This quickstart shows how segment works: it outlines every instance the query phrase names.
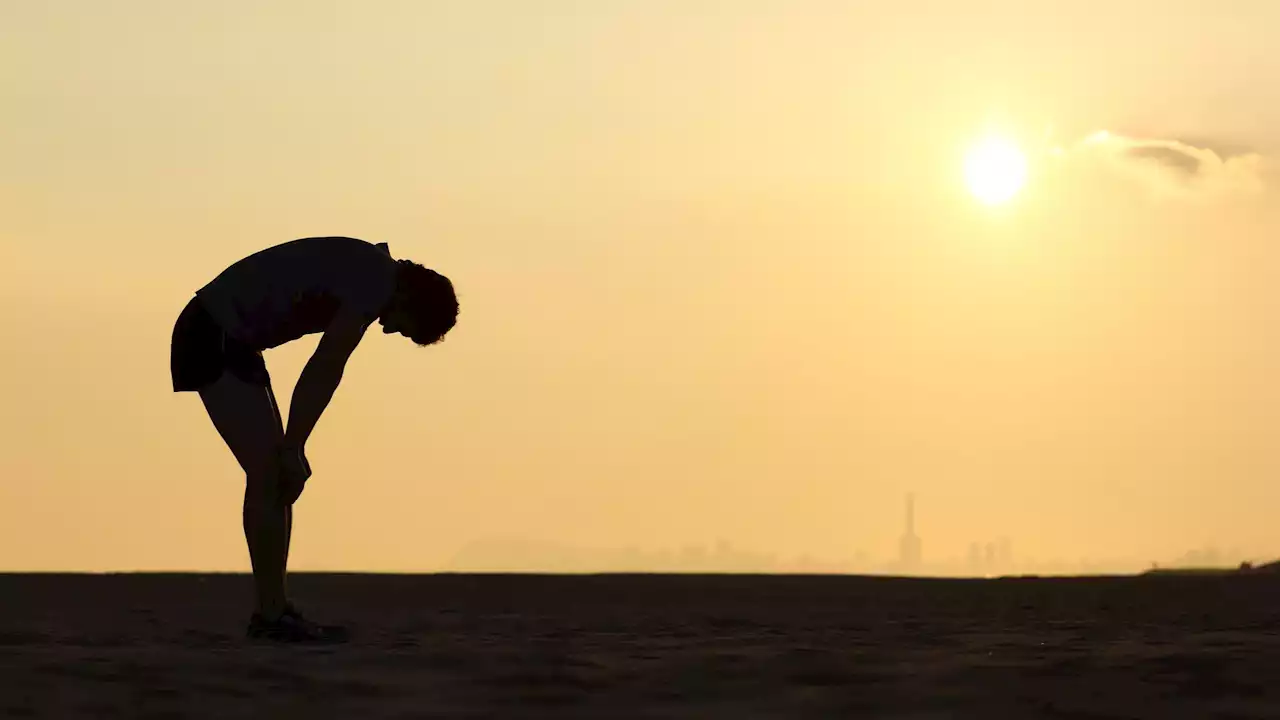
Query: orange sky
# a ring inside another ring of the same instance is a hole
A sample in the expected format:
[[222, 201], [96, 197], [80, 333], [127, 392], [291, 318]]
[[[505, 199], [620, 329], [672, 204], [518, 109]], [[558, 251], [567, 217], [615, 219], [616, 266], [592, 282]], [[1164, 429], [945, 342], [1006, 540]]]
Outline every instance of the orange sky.
[[[448, 567], [467, 545], [506, 535], [577, 548], [673, 549], [724, 540], [753, 553], [888, 562], [896, 552], [904, 493], [914, 490], [927, 561], [964, 557], [970, 542], [1008, 536], [1028, 569], [1054, 558], [1166, 560], [1208, 543], [1256, 558], [1280, 555], [1272, 515], [1280, 500], [1277, 292], [1280, 212], [1271, 161], [1280, 143], [1280, 54], [1271, 42], [1280, 7], [1268, 2], [939, 2], [419, 2], [0, 2], [0, 334], [0, 569], [248, 569], [238, 518], [242, 479], [194, 396], [170, 393], [167, 349], [173, 320], [192, 292], [241, 255], [299, 236], [342, 233], [376, 241], [453, 277], [463, 306], [459, 326], [439, 348], [370, 335], [307, 449], [316, 473], [300, 505], [293, 564], [297, 569], [426, 570]], [[973, 201], [962, 185], [965, 149], [992, 128], [1018, 141], [1031, 158], [1026, 191], [996, 212]], [[315, 339], [267, 355], [283, 402]]]

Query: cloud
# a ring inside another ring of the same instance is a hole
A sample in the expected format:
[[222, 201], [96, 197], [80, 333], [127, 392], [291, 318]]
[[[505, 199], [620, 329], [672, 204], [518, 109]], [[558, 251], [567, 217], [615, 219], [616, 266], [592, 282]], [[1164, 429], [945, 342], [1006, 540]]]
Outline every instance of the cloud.
[[1216, 149], [1204, 143], [1196, 144], [1176, 139], [1148, 138], [1122, 135], [1103, 130], [1092, 134], [1077, 142], [1070, 150], [1058, 155], [1099, 161], [1108, 169], [1161, 195], [1188, 198], [1245, 196], [1261, 194], [1267, 188], [1268, 164], [1262, 154], [1245, 149]]
[[1170, 147], [1156, 146], [1137, 146], [1130, 148], [1127, 152], [1129, 157], [1141, 160], [1149, 160], [1162, 164], [1175, 171], [1179, 171], [1188, 176], [1193, 176], [1199, 172], [1202, 162], [1199, 157]]

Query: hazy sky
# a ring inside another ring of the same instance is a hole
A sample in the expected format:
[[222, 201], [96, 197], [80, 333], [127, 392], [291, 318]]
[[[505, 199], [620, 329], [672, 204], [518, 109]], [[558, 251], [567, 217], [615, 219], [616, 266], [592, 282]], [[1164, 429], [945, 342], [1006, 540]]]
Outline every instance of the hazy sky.
[[[660, 548], [724, 539], [757, 552], [832, 557], [896, 553], [903, 494], [915, 490], [926, 558], [964, 554], [969, 542], [1007, 534], [1021, 556], [1167, 558], [1207, 542], [1280, 556], [1274, 516], [1280, 506], [1280, 194], [1270, 160], [1280, 151], [1280, 6], [1272, 2], [660, 1], [92, 2], [0, 0], [0, 569], [248, 569], [239, 520], [243, 478], [193, 395], [171, 393], [167, 355], [172, 323], [191, 293], [240, 256], [299, 236], [345, 234], [380, 242], [454, 278], [463, 305], [458, 328], [437, 348], [371, 333], [308, 447], [315, 474], [300, 504], [293, 565], [300, 569], [431, 570], [472, 541], [508, 534], [575, 546]], [[1023, 194], [995, 211], [974, 201], [963, 187], [963, 153], [988, 131], [1014, 138], [1029, 156], [1030, 178]], [[315, 338], [267, 355], [283, 403]]]

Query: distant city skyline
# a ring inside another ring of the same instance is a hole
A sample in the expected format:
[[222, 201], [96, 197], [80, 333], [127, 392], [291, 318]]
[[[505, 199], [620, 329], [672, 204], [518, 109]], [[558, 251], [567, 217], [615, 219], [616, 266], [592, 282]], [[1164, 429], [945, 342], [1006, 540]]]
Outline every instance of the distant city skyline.
[[1026, 574], [1111, 574], [1141, 572], [1150, 568], [1237, 567], [1243, 562], [1264, 563], [1274, 558], [1264, 553], [1250, 553], [1237, 548], [1225, 549], [1207, 545], [1171, 558], [1141, 558], [1121, 555], [1109, 558], [1026, 558], [1015, 556], [1013, 538], [996, 533], [991, 539], [970, 541], [967, 552], [929, 556], [919, 529], [916, 492], [906, 493], [903, 530], [894, 553], [881, 559], [864, 550], [854, 550], [846, 556], [833, 558], [803, 553], [785, 558], [766, 551], [743, 548], [726, 539], [700, 543], [688, 543], [665, 549], [645, 550], [637, 547], [595, 548], [517, 536], [497, 536], [465, 544], [441, 570], [463, 572], [629, 572], [794, 573], [906, 575], [957, 577], [985, 577]]
[[[569, 573], [622, 572], [795, 573], [894, 575], [902, 574], [897, 556], [879, 558], [865, 551], [840, 558], [815, 554], [784, 557], [739, 547], [727, 541], [689, 544], [658, 550], [576, 546], [566, 543], [518, 538], [495, 537], [466, 544], [442, 567], [420, 568], [425, 572], [565, 572]], [[1265, 563], [1274, 559], [1270, 555], [1210, 547], [1193, 549], [1171, 558], [1142, 558], [1134, 556], [1063, 558], [1016, 558], [1009, 568], [976, 569], [964, 554], [950, 555], [941, 560], [925, 560], [913, 575], [947, 577], [980, 577], [1027, 574], [1122, 574], [1142, 572], [1151, 568], [1237, 567], [1241, 562]]]

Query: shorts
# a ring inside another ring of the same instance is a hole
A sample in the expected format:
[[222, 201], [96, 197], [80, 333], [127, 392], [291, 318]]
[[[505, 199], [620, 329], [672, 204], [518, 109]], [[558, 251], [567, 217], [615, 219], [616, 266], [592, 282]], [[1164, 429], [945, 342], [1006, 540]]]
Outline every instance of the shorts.
[[198, 391], [219, 380], [224, 372], [229, 372], [248, 384], [270, 387], [270, 377], [261, 352], [249, 345], [230, 336], [204, 307], [197, 297], [193, 297], [180, 314], [175, 324], [171, 346], [171, 374], [175, 392]]

